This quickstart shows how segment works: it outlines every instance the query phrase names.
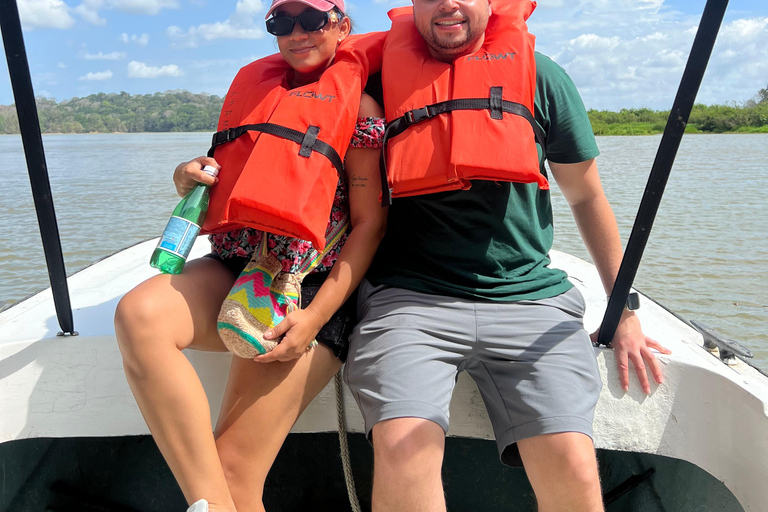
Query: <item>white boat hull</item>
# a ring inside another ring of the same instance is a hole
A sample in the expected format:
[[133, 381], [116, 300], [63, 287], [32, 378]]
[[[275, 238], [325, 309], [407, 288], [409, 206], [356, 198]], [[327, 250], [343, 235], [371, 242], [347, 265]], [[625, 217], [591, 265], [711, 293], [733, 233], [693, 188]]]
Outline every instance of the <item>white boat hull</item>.
[[[115, 306], [124, 293], [156, 272], [146, 264], [156, 241], [148, 241], [120, 252], [73, 275], [68, 281], [78, 337], [59, 337], [50, 289], [35, 295], [0, 314], [0, 442], [32, 438], [142, 435], [149, 433], [126, 383], [112, 323]], [[742, 362], [728, 367], [703, 349], [700, 334], [646, 297], [639, 312], [646, 334], [672, 350], [672, 355], [657, 355], [664, 367], [665, 384], [653, 387], [650, 397], [641, 392], [635, 376], [631, 377], [630, 392], [624, 393], [619, 385], [613, 353], [607, 349], [595, 349], [604, 385], [595, 416], [595, 441], [597, 448], [662, 455], [691, 462], [723, 482], [746, 510], [765, 510], [768, 495], [768, 415], [768, 378]], [[481, 398], [472, 380], [462, 373], [452, 401], [450, 436], [493, 439], [492, 430]], [[566, 270], [587, 301], [585, 325], [594, 331], [601, 322], [606, 300], [593, 265], [561, 253], [553, 252], [553, 265]], [[231, 355], [189, 351], [187, 355], [199, 372], [211, 404], [212, 416], [217, 417]], [[337, 430], [335, 395], [332, 382], [313, 402], [294, 427], [293, 432], [328, 432]], [[352, 397], [346, 390], [347, 429], [352, 432], [363, 432], [363, 423]], [[206, 241], [200, 238], [191, 256], [200, 256], [209, 250]]]

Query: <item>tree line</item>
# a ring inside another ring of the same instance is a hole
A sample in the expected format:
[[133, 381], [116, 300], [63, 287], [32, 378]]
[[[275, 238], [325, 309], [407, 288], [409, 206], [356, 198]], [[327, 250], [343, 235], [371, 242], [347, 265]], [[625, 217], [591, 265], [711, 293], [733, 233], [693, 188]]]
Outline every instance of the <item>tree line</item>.
[[[178, 132], [215, 131], [219, 115], [223, 102], [223, 98], [207, 94], [194, 94], [187, 91], [168, 91], [170, 92], [141, 95], [131, 95], [125, 92], [108, 94], [100, 93], [58, 102], [45, 98], [36, 98], [42, 133], [147, 132]], [[18, 117], [14, 106], [0, 106], [0, 134], [8, 134], [19, 133]]]
[[[709, 106], [700, 104], [694, 105], [686, 129], [686, 133], [768, 133], [768, 86], [760, 90], [754, 98], [742, 104], [713, 105]], [[669, 111], [657, 111], [644, 108], [638, 109], [623, 109], [618, 112], [591, 110], [588, 113], [595, 135], [649, 135], [663, 132], [669, 115]]]
[[[131, 95], [125, 92], [107, 94], [103, 93], [57, 102], [53, 99], [36, 98], [42, 133], [173, 132], [215, 131], [224, 98], [207, 94], [194, 94], [187, 91], [167, 91], [169, 92], [143, 95]], [[768, 133], [768, 86], [759, 91], [755, 98], [740, 105], [694, 105], [686, 130], [690, 133]], [[658, 111], [645, 108], [632, 108], [618, 111], [589, 110], [588, 114], [596, 135], [645, 135], [663, 132], [670, 111]], [[0, 106], [0, 134], [19, 134], [18, 118], [14, 106]]]

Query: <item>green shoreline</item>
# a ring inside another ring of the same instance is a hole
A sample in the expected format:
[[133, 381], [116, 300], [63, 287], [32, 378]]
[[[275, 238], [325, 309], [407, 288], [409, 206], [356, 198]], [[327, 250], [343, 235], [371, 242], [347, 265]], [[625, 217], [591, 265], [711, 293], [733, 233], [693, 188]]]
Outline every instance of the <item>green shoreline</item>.
[[[36, 98], [42, 134], [194, 132], [215, 132], [224, 98], [207, 94], [195, 94], [185, 91], [171, 91], [149, 95], [109, 94], [102, 93], [58, 102], [52, 99]], [[694, 105], [685, 133], [768, 133], [768, 87], [759, 91], [756, 98], [742, 104], [710, 105]], [[663, 133], [670, 111], [658, 111], [645, 108], [631, 108], [618, 111], [588, 110], [595, 135], [651, 135]], [[13, 106], [0, 105], [0, 134], [19, 134], [17, 113]]]
[[[593, 130], [596, 136], [645, 136], [662, 134], [664, 130], [665, 126], [657, 123], [623, 123], [600, 126], [596, 128], [593, 122]], [[746, 126], [728, 131], [705, 131], [701, 130], [694, 124], [687, 124], [685, 134], [753, 134], [768, 133], [768, 125], [757, 127]]]

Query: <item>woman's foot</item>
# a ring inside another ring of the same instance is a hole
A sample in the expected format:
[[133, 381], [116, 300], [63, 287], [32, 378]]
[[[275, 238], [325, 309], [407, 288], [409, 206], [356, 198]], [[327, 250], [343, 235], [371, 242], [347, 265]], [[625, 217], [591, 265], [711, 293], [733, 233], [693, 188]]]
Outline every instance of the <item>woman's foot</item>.
[[190, 506], [187, 510], [187, 512], [210, 512], [209, 510], [208, 503], [205, 499], [201, 499], [196, 502]]

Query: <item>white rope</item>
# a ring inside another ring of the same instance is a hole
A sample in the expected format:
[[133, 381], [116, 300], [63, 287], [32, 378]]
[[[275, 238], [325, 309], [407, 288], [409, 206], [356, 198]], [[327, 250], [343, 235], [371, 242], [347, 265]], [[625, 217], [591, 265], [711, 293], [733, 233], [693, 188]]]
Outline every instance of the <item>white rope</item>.
[[346, 426], [344, 401], [341, 370], [339, 370], [335, 377], [335, 384], [337, 408], [338, 427], [340, 446], [340, 453], [342, 460], [344, 475], [350, 503], [353, 512], [361, 512], [359, 501], [357, 495], [352, 473]]

